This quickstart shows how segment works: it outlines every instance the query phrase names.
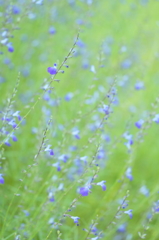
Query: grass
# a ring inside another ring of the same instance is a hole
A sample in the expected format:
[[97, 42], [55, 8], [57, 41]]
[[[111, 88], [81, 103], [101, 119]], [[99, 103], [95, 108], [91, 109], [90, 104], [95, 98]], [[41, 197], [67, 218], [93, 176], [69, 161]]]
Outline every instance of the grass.
[[[1, 80], [0, 84], [1, 100], [0, 106], [1, 118], [6, 115], [7, 99], [11, 97], [16, 88], [16, 82], [19, 76], [19, 81], [15, 95], [8, 109], [8, 117], [13, 118], [13, 113], [19, 110], [22, 117], [26, 116], [16, 131], [5, 121], [1, 121], [1, 134], [0, 138], [1, 154], [1, 176], [4, 180], [4, 184], [0, 184], [1, 197], [0, 228], [0, 239], [30, 240], [75, 239], [137, 239], [141, 238], [157, 240], [159, 234], [158, 227], [158, 207], [153, 208], [158, 200], [158, 147], [159, 141], [157, 137], [158, 125], [152, 120], [158, 112], [158, 42], [158, 1], [101, 1], [94, 1], [90, 4], [85, 1], [47, 1], [40, 5], [34, 3], [14, 1], [13, 5], [19, 5], [21, 12], [16, 15], [9, 11], [9, 15], [14, 20], [7, 24], [4, 15], [0, 17], [5, 21], [1, 25], [1, 33], [5, 29], [15, 37], [9, 39], [15, 49], [13, 53], [7, 51], [7, 47], [1, 43]], [[67, 62], [70, 68], [62, 67], [65, 73], [57, 73], [56, 82], [46, 69], [56, 63], [60, 66], [69, 52], [76, 40], [79, 32], [79, 41], [74, 48], [75, 52]], [[11, 147], [5, 146], [6, 135], [5, 131], [14, 131], [18, 141], [14, 142], [10, 139]], [[52, 79], [52, 93], [47, 95], [41, 87]], [[127, 139], [122, 136], [126, 131], [133, 136], [133, 145], [126, 147]], [[80, 193], [80, 188], [91, 184], [89, 195], [84, 197]], [[144, 83], [144, 88], [140, 90], [135, 90], [135, 84], [140, 81]], [[141, 119], [145, 121], [141, 129], [135, 128], [135, 123]], [[1, 1], [1, 13], [5, 14], [7, 7], [5, 1]], [[125, 174], [128, 168], [132, 169], [133, 181]], [[49, 144], [53, 150], [55, 155], [50, 156], [46, 149]], [[106, 191], [96, 184], [106, 180]], [[56, 29], [56, 33], [52, 36], [49, 32], [50, 25]], [[143, 185], [149, 192], [148, 196], [140, 192]], [[66, 101], [65, 96], [69, 93], [73, 93], [71, 101]], [[50, 98], [49, 102], [43, 99], [36, 100], [44, 94]], [[78, 227], [72, 218], [72, 216], [80, 217]], [[105, 115], [103, 109], [105, 105], [109, 106], [109, 113]], [[133, 218], [124, 212], [132, 208]], [[127, 209], [122, 208], [123, 198], [128, 204]], [[27, 15], [31, 13], [35, 14], [35, 19], [29, 19]], [[69, 156], [67, 161], [63, 161], [63, 155]], [[19, 30], [13, 31], [14, 26], [18, 26]], [[106, 136], [110, 136], [110, 141], [105, 140]], [[10, 63], [6, 65], [6, 59], [10, 59]], [[75, 130], [80, 137], [79, 140], [74, 132]], [[113, 94], [114, 87], [118, 93]], [[54, 197], [54, 201], [50, 201], [50, 197]], [[81, 26], [76, 22], [82, 21]], [[60, 163], [61, 170], [57, 171]], [[80, 40], [84, 45], [80, 46]], [[120, 231], [122, 225], [124, 230]], [[149, 229], [145, 230], [148, 225]]]

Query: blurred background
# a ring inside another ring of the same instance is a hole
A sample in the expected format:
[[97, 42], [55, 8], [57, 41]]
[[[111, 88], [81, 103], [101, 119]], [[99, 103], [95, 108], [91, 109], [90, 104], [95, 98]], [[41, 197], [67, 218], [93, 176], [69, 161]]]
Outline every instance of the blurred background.
[[[142, 224], [148, 219], [147, 215], [150, 211], [154, 203], [158, 201], [158, 183], [159, 179], [158, 156], [158, 125], [153, 119], [159, 112], [158, 108], [159, 80], [159, 20], [158, 15], [159, 1], [155, 0], [118, 0], [111, 1], [81, 0], [77, 1], [73, 0], [63, 1], [54, 0], [36, 1], [6, 1], [0, 0], [1, 31], [0, 58], [1, 63], [0, 72], [0, 110], [2, 115], [7, 105], [7, 99], [11, 96], [20, 72], [18, 89], [12, 105], [12, 112], [19, 111], [22, 118], [26, 114], [38, 97], [44, 92], [43, 97], [22, 123], [16, 134], [18, 141], [11, 143], [11, 147], [4, 145], [4, 153], [6, 160], [1, 163], [7, 185], [5, 189], [5, 198], [1, 200], [4, 207], [10, 203], [10, 197], [19, 185], [18, 181], [24, 174], [22, 170], [26, 169], [33, 161], [34, 156], [40, 147], [43, 132], [47, 125], [48, 121], [52, 115], [52, 123], [48, 134], [55, 153], [54, 162], [62, 154], [66, 154], [72, 159], [60, 174], [55, 168], [51, 174], [57, 176], [57, 180], [68, 179], [66, 190], [76, 179], [76, 174], [81, 176], [85, 165], [77, 164], [75, 159], [86, 156], [90, 158], [96, 155], [100, 169], [98, 175], [98, 180], [106, 180], [107, 189], [106, 193], [99, 188], [95, 188], [87, 198], [82, 198], [79, 205], [75, 211], [75, 215], [80, 216], [82, 227], [78, 228], [71, 223], [64, 227], [64, 239], [83, 239], [86, 234], [82, 229], [91, 224], [91, 220], [99, 217], [98, 222], [102, 231], [106, 232], [105, 228], [113, 217], [121, 199], [130, 191], [130, 207], [133, 211], [133, 220], [123, 220], [102, 237], [105, 239], [137, 239], [139, 230], [143, 229]], [[57, 67], [61, 65], [79, 34], [73, 55], [67, 62], [68, 66], [63, 66], [64, 73], [57, 73], [57, 81], [53, 82], [51, 94], [42, 89], [50, 78], [47, 69], [56, 63]], [[109, 100], [105, 98], [108, 93], [112, 94], [112, 90], [115, 91], [110, 115], [101, 132], [95, 135], [95, 139], [89, 145], [89, 138], [93, 139], [95, 130], [101, 118], [100, 108], [104, 104], [108, 105]], [[57, 208], [61, 214], [65, 211], [66, 207], [77, 195], [78, 189], [83, 183], [80, 179], [63, 200], [61, 207], [57, 202]], [[44, 182], [49, 181], [50, 171], [46, 160], [42, 157], [41, 163], [35, 175]], [[159, 233], [156, 227], [158, 220], [155, 216], [148, 233], [149, 239], [158, 239]], [[129, 177], [125, 180], [125, 173], [129, 167], [132, 171], [133, 180], [131, 182]], [[128, 228], [122, 234], [117, 231], [121, 223]], [[28, 206], [32, 198], [28, 196], [22, 204]], [[135, 123], [142, 119], [144, 123], [142, 127], [136, 127]], [[45, 198], [45, 189], [36, 202], [39, 202]], [[36, 239], [45, 239], [43, 230], [40, 236], [36, 235]], [[133, 146], [128, 146], [127, 142], [128, 138], [132, 138]], [[80, 134], [80, 140], [73, 136], [75, 131]], [[74, 165], [79, 167], [79, 173], [74, 170]], [[98, 154], [94, 153], [99, 143]], [[29, 176], [33, 179], [34, 170]], [[27, 181], [30, 187], [33, 180]], [[36, 193], [38, 185], [34, 187]]]

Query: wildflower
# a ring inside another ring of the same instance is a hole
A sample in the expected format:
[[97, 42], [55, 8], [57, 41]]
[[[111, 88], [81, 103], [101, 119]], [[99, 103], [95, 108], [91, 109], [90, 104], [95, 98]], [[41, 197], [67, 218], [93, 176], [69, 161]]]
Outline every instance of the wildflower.
[[1, 173], [0, 175], [0, 184], [4, 184], [4, 179]]
[[131, 67], [132, 63], [132, 62], [130, 59], [126, 59], [126, 60], [122, 62], [121, 66], [123, 69], [127, 69]]
[[47, 71], [52, 75], [58, 74], [57, 73], [57, 66], [58, 65], [54, 64], [54, 67], [48, 67]]
[[54, 35], [56, 32], [56, 30], [52, 25], [49, 29], [49, 33], [52, 35]]
[[14, 5], [12, 8], [12, 13], [16, 15], [20, 13], [20, 8], [19, 7]]
[[107, 115], [110, 113], [110, 107], [108, 105], [104, 105], [103, 108], [104, 113]]
[[14, 52], [14, 49], [11, 43], [8, 43], [7, 45], [9, 53], [10, 52]]
[[16, 136], [12, 134], [12, 139], [15, 143], [17, 141], [17, 137]]
[[137, 82], [135, 85], [135, 89], [138, 90], [144, 89], [144, 83], [141, 81]]
[[63, 154], [64, 155], [59, 156], [59, 160], [61, 160], [66, 163], [69, 158], [67, 155]]
[[159, 199], [156, 203], [155, 201], [154, 211], [157, 213], [159, 213]]
[[82, 187], [81, 189], [80, 187], [79, 193], [83, 196], [88, 196], [89, 192], [90, 192], [90, 188], [88, 187]]
[[11, 120], [7, 123], [12, 126], [14, 128], [18, 127], [17, 126], [17, 124], [16, 124], [14, 119]]
[[133, 180], [132, 171], [131, 167], [127, 168], [127, 169], [125, 174], [127, 178], [131, 181]]
[[54, 154], [54, 153], [53, 149], [50, 149], [51, 145], [48, 145], [45, 149], [44, 151], [49, 152], [49, 153], [52, 157]]
[[75, 138], [79, 140], [80, 139], [79, 132], [81, 132], [77, 129], [74, 129], [72, 133]]
[[131, 220], [133, 216], [132, 211], [132, 209], [128, 209], [130, 210], [124, 211], [124, 213], [129, 215], [129, 216]]
[[48, 197], [50, 202], [55, 202], [55, 199], [52, 193], [53, 192], [49, 192], [49, 196]]
[[107, 181], [103, 181], [99, 182], [95, 185], [100, 185], [102, 188], [104, 192], [106, 189], [105, 182]]
[[67, 93], [65, 96], [65, 101], [70, 101], [72, 99], [73, 95], [73, 93], [69, 92], [71, 93]]
[[122, 233], [126, 231], [126, 224], [122, 224], [118, 227], [117, 231]]
[[81, 48], [84, 48], [85, 46], [84, 42], [79, 39], [76, 43], [77, 46]]
[[144, 122], [145, 121], [141, 119], [135, 123], [135, 126], [140, 129], [142, 126]]
[[20, 112], [21, 111], [17, 111], [11, 115], [17, 117], [20, 122], [22, 118], [19, 114]]
[[11, 146], [11, 145], [7, 139], [5, 142], [6, 147], [7, 146]]
[[141, 187], [139, 191], [140, 191], [140, 193], [148, 197], [149, 195], [149, 190], [148, 189], [145, 185]]
[[131, 148], [131, 146], [133, 143], [132, 135], [127, 132], [126, 131], [123, 135], [123, 137], [127, 140], [129, 140], [123, 144], [127, 146], [126, 147], [128, 148], [129, 151]]
[[154, 118], [152, 120], [158, 124], [159, 124], [159, 114], [156, 114]]
[[57, 162], [51, 165], [54, 167], [56, 167], [57, 171], [61, 171], [61, 168], [59, 162]]
[[79, 217], [75, 217], [71, 216], [71, 219], [73, 219], [75, 224], [78, 226], [79, 226], [78, 218], [79, 220], [80, 218]]

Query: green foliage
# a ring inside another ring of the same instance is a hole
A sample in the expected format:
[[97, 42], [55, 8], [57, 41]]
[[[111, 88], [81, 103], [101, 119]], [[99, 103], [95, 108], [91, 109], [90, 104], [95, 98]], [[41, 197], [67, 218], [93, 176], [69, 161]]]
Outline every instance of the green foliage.
[[[30, 240], [73, 239], [103, 239], [126, 240], [143, 238], [157, 240], [159, 235], [158, 227], [158, 147], [159, 141], [157, 137], [158, 124], [153, 120], [158, 113], [158, 81], [159, 77], [158, 68], [159, 57], [158, 16], [159, 1], [128, 1], [124, 0], [116, 1], [109, 0], [93, 1], [46, 1], [42, 4], [35, 4], [39, 1], [7, 1], [0, 1], [1, 13], [1, 50], [0, 92], [1, 96], [0, 109], [0, 155], [1, 161], [0, 178], [4, 178], [4, 183], [0, 184], [0, 239], [7, 240], [19, 240], [26, 239]], [[6, 30], [8, 42], [12, 42], [14, 52], [7, 51], [8, 45], [3, 43], [2, 39]], [[47, 71], [47, 67], [52, 67], [56, 62], [58, 71], [56, 75], [50, 75]], [[87, 185], [91, 186], [88, 196], [82, 196], [79, 189]], [[10, 120], [6, 122], [6, 117], [16, 119], [17, 127], [12, 127]], [[12, 6], [19, 6], [21, 12], [13, 15]], [[134, 124], [141, 119], [145, 120], [140, 129]], [[135, 83], [143, 82], [143, 87], [139, 90], [135, 89]], [[106, 191], [102, 191], [102, 187], [98, 183], [106, 181]], [[71, 216], [80, 218], [78, 227]], [[133, 144], [128, 141], [132, 140], [124, 137], [125, 133], [132, 136]], [[21, 120], [13, 115], [16, 111], [20, 111]], [[55, 155], [50, 155], [47, 149], [49, 144]], [[132, 220], [126, 212], [131, 209], [133, 215]], [[54, 34], [49, 33], [50, 26], [56, 29]], [[70, 100], [65, 99], [68, 93], [72, 94]], [[98, 230], [95, 236], [92, 231], [96, 226]], [[68, 155], [68, 161], [62, 159], [63, 155]], [[121, 225], [125, 227], [125, 231], [120, 231]], [[17, 137], [18, 141], [12, 141], [13, 136]], [[7, 147], [6, 141], [12, 145]], [[104, 112], [107, 105], [108, 113]], [[109, 135], [111, 141], [106, 140]], [[127, 203], [126, 209], [122, 206]], [[65, 62], [69, 67], [65, 67]], [[64, 70], [64, 74], [59, 71]], [[50, 201], [53, 196], [54, 200]]]

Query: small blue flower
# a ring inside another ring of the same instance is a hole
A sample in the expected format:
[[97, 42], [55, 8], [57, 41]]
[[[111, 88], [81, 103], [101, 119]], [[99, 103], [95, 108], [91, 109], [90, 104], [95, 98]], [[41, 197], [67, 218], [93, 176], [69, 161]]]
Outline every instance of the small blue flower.
[[52, 202], [56, 201], [55, 200], [53, 196], [51, 197], [50, 197], [49, 201]]
[[133, 216], [132, 211], [132, 209], [128, 209], [130, 210], [124, 211], [124, 213], [129, 215], [129, 216], [131, 220]]
[[84, 48], [85, 46], [84, 42], [83, 41], [79, 39], [76, 43], [77, 46], [81, 48]]
[[4, 184], [4, 179], [2, 174], [0, 174], [0, 184]]
[[73, 93], [69, 92], [71, 93], [67, 93], [65, 97], [65, 101], [70, 101], [72, 99], [73, 95]]
[[17, 137], [14, 135], [12, 135], [12, 139], [15, 143], [17, 141]]
[[83, 196], [88, 196], [89, 192], [90, 192], [90, 188], [88, 187], [82, 187], [81, 189], [80, 187], [79, 193]]
[[20, 122], [22, 118], [19, 114], [20, 112], [21, 111], [17, 111], [11, 115], [17, 117]]
[[61, 171], [61, 167], [59, 163], [60, 162], [57, 162], [51, 165], [54, 167], [56, 167], [57, 171]]
[[156, 114], [154, 118], [152, 120], [158, 124], [159, 124], [159, 114]]
[[104, 105], [103, 108], [104, 113], [107, 115], [109, 115], [110, 111], [110, 107], [108, 105]]
[[52, 35], [54, 35], [56, 32], [56, 30], [52, 25], [49, 29], [49, 33]]
[[126, 230], [126, 224], [123, 224], [119, 226], [117, 230], [119, 232], [124, 233]]
[[64, 154], [60, 156], [59, 155], [59, 160], [61, 160], [66, 163], [69, 158], [70, 157]]
[[44, 151], [49, 152], [49, 153], [52, 157], [54, 154], [54, 153], [53, 149], [49, 148], [51, 147], [51, 145], [47, 145], [47, 146]]
[[14, 48], [11, 43], [8, 43], [7, 45], [9, 53], [10, 52], [14, 52]]
[[54, 67], [48, 67], [47, 71], [52, 75], [58, 74], [57, 73], [57, 66], [58, 65], [54, 64]]
[[141, 119], [135, 123], [135, 126], [140, 129], [142, 126], [144, 122], [145, 121]]
[[77, 221], [81, 218], [72, 216], [71, 217], [76, 225], [79, 226], [79, 222]]
[[80, 138], [79, 132], [81, 132], [76, 128], [74, 128], [72, 133], [75, 138], [79, 140]]
[[131, 67], [132, 65], [132, 61], [129, 59], [127, 59], [123, 61], [121, 65], [121, 66], [123, 69], [127, 69]]
[[131, 181], [133, 180], [132, 171], [131, 167], [127, 168], [127, 169], [125, 174], [127, 178]]
[[10, 147], [11, 145], [7, 139], [5, 142], [5, 145]]
[[140, 81], [135, 84], [135, 89], [138, 90], [144, 89], [144, 83]]
[[144, 185], [140, 188], [139, 192], [140, 190], [140, 193], [148, 197], [149, 195], [149, 189]]
[[12, 8], [12, 13], [15, 14], [15, 15], [20, 13], [20, 8], [19, 7], [14, 5]]
[[102, 188], [104, 192], [106, 189], [105, 182], [107, 181], [103, 181], [99, 182], [95, 185], [100, 185]]

